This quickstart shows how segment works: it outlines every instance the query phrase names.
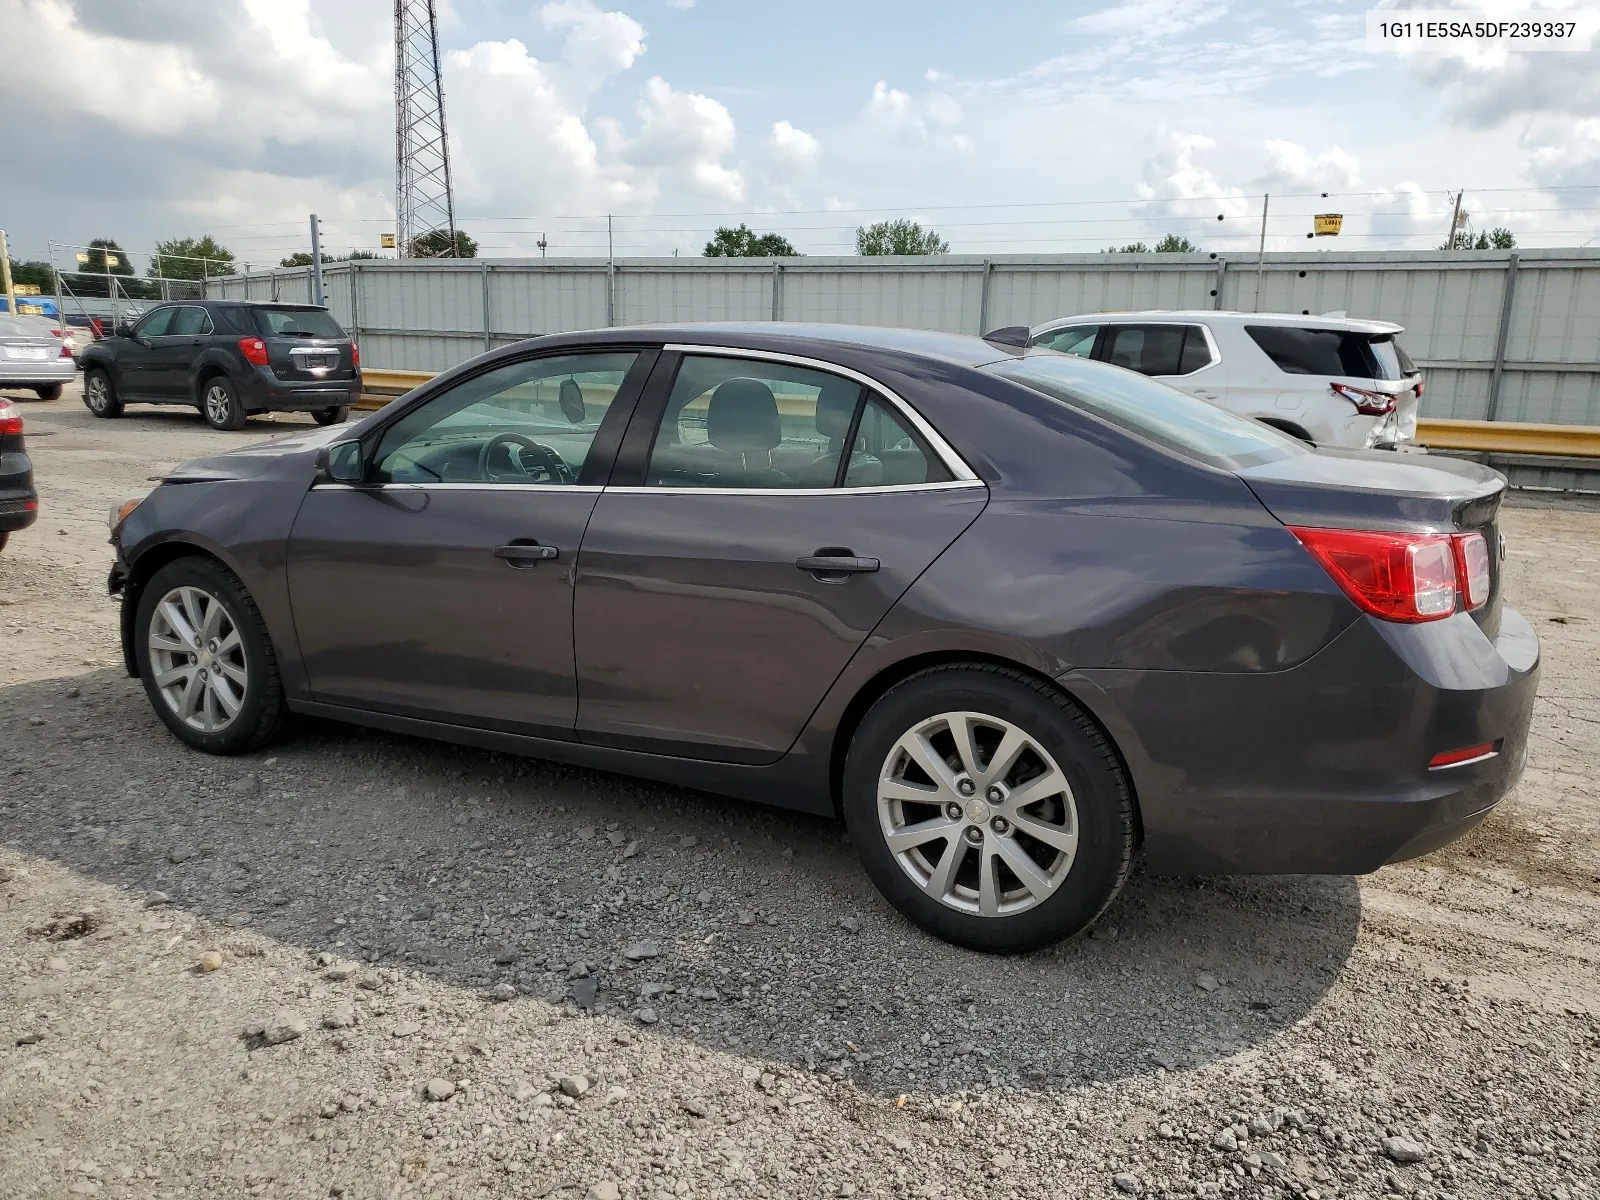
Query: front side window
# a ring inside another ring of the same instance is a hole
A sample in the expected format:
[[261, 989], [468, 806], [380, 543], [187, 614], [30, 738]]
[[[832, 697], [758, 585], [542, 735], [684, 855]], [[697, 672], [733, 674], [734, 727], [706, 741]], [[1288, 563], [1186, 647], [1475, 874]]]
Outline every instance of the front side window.
[[982, 368], [1202, 462], [1232, 469], [1310, 452], [1304, 444], [1264, 424], [1235, 415], [1157, 381], [1054, 355], [1030, 355]]
[[140, 338], [165, 336], [169, 331], [170, 324], [177, 311], [175, 308], [158, 308], [149, 314], [134, 327], [133, 335]]
[[169, 335], [201, 335], [211, 332], [211, 322], [209, 316], [205, 310], [196, 306], [186, 306], [177, 310], [168, 330]]
[[1097, 324], [1084, 326], [1073, 326], [1048, 332], [1039, 336], [1035, 344], [1064, 353], [1086, 358], [1091, 357], [1100, 328]]
[[894, 409], [854, 381], [807, 368], [756, 360], [690, 355], [683, 359], [654, 440], [645, 484], [660, 487], [797, 490], [879, 486], [947, 481], [948, 472]]
[[600, 426], [638, 355], [634, 352], [573, 354], [508, 364], [464, 381], [400, 418], [382, 434], [374, 458], [371, 478], [381, 483], [561, 485], [576, 483]]

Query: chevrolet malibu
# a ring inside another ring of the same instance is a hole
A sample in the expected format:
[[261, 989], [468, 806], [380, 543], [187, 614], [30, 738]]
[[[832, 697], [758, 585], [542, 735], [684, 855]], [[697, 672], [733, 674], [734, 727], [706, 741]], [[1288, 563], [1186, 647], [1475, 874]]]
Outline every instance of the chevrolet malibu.
[[1523, 767], [1540, 655], [1531, 625], [1502, 600], [1501, 477], [1475, 464], [1316, 448], [1118, 367], [1015, 344], [1027, 338], [765, 324], [625, 329], [537, 338], [469, 361], [353, 426], [311, 432], [188, 463], [111, 515], [125, 660], [171, 733], [196, 750], [231, 755], [260, 747], [296, 712], [604, 769], [842, 817], [867, 873], [903, 915], [945, 939], [987, 951], [1023, 951], [1083, 930], [1111, 903], [1138, 858], [1161, 873], [1359, 873], [1431, 851], [1476, 826], [1516, 781]]

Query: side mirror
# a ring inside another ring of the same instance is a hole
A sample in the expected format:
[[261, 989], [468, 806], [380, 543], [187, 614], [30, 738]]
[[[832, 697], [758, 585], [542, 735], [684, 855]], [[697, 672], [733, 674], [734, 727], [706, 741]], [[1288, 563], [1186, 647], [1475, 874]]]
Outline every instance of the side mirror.
[[317, 482], [356, 485], [363, 481], [364, 465], [361, 443], [355, 439], [336, 443], [319, 448], [316, 457]]
[[117, 323], [115, 327], [115, 335], [124, 338], [131, 338], [133, 335], [133, 325], [129, 322], [123, 321]]

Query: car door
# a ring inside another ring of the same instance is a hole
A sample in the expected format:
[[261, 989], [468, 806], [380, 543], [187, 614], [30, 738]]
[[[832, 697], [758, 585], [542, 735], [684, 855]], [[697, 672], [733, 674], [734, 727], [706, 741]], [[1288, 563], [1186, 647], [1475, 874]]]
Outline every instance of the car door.
[[774, 762], [791, 746], [827, 689], [890, 607], [982, 510], [988, 490], [920, 418], [868, 380], [825, 364], [742, 351], [668, 348], [629, 431], [619, 463], [590, 520], [578, 561], [575, 628], [579, 697], [578, 735], [584, 742], [732, 762]]
[[156, 366], [159, 342], [163, 339], [178, 308], [164, 305], [153, 310], [136, 322], [128, 336], [118, 339], [115, 348], [116, 385], [125, 399], [155, 397], [157, 393]]
[[1149, 376], [1196, 397], [1221, 405], [1228, 401], [1222, 377], [1220, 357], [1204, 325], [1169, 322], [1165, 323], [1108, 323], [1097, 342], [1093, 357]]
[[497, 365], [441, 391], [362, 438], [366, 477], [361, 485], [317, 484], [307, 494], [290, 535], [288, 577], [295, 625], [311, 691], [326, 703], [540, 736], [571, 738], [576, 709], [572, 630], [573, 580], [579, 545], [626, 421], [656, 352], [630, 349], [565, 353]]
[[192, 367], [205, 348], [214, 328], [209, 313], [199, 305], [184, 305], [176, 310], [165, 333], [153, 339], [150, 373], [153, 395], [166, 400], [196, 400], [192, 386]]

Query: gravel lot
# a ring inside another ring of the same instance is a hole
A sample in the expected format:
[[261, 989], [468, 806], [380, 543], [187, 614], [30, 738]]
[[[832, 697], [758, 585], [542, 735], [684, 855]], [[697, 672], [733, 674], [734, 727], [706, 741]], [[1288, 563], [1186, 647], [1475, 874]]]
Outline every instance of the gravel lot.
[[176, 461], [301, 427], [289, 416], [219, 435], [188, 411], [136, 409], [120, 422], [95, 422], [72, 392], [57, 403], [24, 403], [43, 516], [0, 559], [0, 1195], [146, 1197], [922, 1197], [1237, 1196], [1600, 1197], [1600, 671], [1600, 511], [1569, 504], [1509, 510], [1510, 595], [1544, 637], [1545, 670], [1529, 769], [1520, 789], [1476, 836], [1437, 855], [1362, 878], [1172, 880], [1139, 875], [1090, 935], [1043, 955], [996, 961], [920, 935], [879, 901], [834, 824], [611, 776], [323, 723], [251, 758], [217, 760], [183, 750], [120, 669], [103, 521], [108, 504]]

